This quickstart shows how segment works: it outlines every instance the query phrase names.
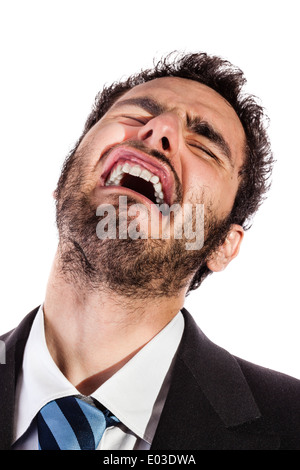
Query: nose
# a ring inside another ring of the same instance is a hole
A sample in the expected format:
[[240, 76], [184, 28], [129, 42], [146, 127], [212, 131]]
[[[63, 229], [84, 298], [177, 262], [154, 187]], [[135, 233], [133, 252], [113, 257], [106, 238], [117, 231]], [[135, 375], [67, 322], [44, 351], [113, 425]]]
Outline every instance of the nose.
[[170, 157], [177, 152], [179, 143], [179, 119], [174, 113], [168, 112], [152, 118], [139, 130], [138, 137], [141, 140], [152, 148], [164, 153]]

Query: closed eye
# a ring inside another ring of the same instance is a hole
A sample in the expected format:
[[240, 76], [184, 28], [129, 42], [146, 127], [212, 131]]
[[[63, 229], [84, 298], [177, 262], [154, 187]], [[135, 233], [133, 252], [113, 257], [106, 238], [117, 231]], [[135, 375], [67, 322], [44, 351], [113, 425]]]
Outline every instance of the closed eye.
[[147, 121], [148, 120], [136, 117], [124, 115], [121, 117], [126, 120], [125, 124], [134, 126], [141, 125], [145, 125]]
[[204, 153], [215, 160], [219, 163], [221, 164], [222, 163], [221, 161], [215, 154], [205, 147], [197, 144], [192, 143], [194, 144], [189, 144], [189, 146], [197, 149], [203, 153]]

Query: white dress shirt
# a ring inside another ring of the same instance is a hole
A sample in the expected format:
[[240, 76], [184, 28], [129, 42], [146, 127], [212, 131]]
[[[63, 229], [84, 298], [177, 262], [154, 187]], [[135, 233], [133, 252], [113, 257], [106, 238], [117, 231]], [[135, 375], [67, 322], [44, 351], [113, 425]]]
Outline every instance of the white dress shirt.
[[[182, 336], [184, 325], [183, 314], [179, 312], [166, 327], [162, 330], [129, 361], [108, 380], [90, 395], [107, 408], [121, 421], [120, 425], [107, 428], [102, 438], [97, 450], [146, 450], [150, 448], [165, 400], [168, 393], [173, 360]], [[14, 438], [14, 450], [38, 450], [38, 439], [36, 422], [35, 418], [40, 409], [51, 400], [71, 395], [79, 395], [78, 390], [69, 382], [56, 365], [47, 348], [44, 331], [44, 317], [42, 306], [36, 316], [25, 348], [22, 369], [17, 384], [15, 407]]]

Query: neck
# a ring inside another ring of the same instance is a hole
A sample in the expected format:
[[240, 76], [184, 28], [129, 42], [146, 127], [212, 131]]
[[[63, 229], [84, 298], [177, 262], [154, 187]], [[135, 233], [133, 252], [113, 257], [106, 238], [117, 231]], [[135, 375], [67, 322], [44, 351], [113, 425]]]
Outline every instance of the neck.
[[58, 255], [54, 261], [47, 288], [44, 306], [46, 340], [50, 353], [57, 365], [70, 382], [82, 393], [88, 395], [96, 389], [116, 372], [162, 329], [169, 323], [183, 306], [186, 290], [180, 291], [177, 296], [148, 299], [128, 299], [110, 291], [102, 286], [95, 292], [83, 287], [66, 280], [62, 275], [59, 268]]

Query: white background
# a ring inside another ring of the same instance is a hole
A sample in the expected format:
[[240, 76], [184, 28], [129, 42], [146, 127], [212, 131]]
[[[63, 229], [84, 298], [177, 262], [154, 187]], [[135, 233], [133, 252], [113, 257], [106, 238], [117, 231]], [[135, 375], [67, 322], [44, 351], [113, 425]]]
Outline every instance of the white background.
[[300, 169], [299, 138], [299, 43], [297, 1], [255, 0], [249, 1], [153, 0], [147, 1], [39, 0], [1, 1], [0, 11], [1, 77], [0, 97], [1, 137], [1, 304], [0, 332], [4, 332], [16, 326], [26, 313], [42, 302], [57, 241], [52, 194], [64, 159], [79, 136], [96, 94], [105, 84], [152, 65], [152, 59], [174, 50], [193, 52], [201, 50], [227, 58], [242, 69], [248, 79], [247, 90], [260, 98], [271, 120], [270, 133], [274, 154], [277, 161], [273, 177], [273, 186], [250, 231], [246, 234], [239, 257], [222, 273], [211, 276], [200, 289], [189, 296], [186, 305], [204, 332], [214, 341], [237, 355], [254, 362], [300, 378], [299, 311], [299, 181]]

